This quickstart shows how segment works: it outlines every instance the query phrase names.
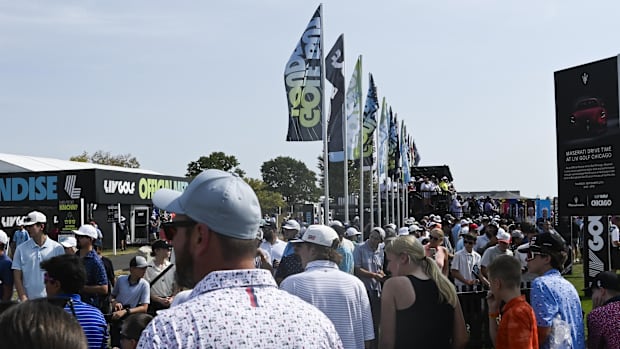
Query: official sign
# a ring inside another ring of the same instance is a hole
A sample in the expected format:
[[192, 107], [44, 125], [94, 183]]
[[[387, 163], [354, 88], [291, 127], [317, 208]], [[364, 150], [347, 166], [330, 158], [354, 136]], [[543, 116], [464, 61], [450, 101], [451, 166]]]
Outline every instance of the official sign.
[[107, 208], [108, 209], [107, 216], [107, 221], [108, 223], [112, 223], [117, 222], [119, 218], [118, 207], [117, 205], [108, 205]]

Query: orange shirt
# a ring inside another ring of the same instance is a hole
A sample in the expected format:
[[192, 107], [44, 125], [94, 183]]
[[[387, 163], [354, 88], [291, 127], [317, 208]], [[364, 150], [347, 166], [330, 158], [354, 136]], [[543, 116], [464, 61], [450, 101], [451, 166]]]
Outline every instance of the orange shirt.
[[[498, 327], [496, 341], [496, 349], [538, 349], [538, 336], [536, 320], [534, 312], [532, 308], [525, 300], [525, 296], [522, 295], [511, 300], [503, 306], [502, 317]], [[494, 321], [492, 318], [490, 321]]]

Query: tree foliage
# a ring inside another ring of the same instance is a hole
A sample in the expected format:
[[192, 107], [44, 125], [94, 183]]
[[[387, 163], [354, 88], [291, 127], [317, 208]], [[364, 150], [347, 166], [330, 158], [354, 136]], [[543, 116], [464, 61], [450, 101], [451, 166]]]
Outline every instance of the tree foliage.
[[[329, 192], [330, 198], [335, 199], [339, 197], [344, 197], [344, 166], [345, 162], [329, 162], [328, 174], [329, 176]], [[360, 178], [359, 171], [359, 160], [354, 161], [348, 161], [348, 194], [359, 193]], [[321, 193], [324, 191], [324, 170], [323, 155], [318, 156], [319, 180]], [[365, 181], [368, 181], [366, 174], [365, 177]]]
[[316, 202], [320, 194], [316, 182], [316, 174], [308, 169], [306, 165], [302, 162], [288, 157], [277, 157], [277, 158], [264, 162], [261, 167], [261, 173], [264, 182], [270, 190], [281, 194], [284, 198], [289, 206], [306, 202]]
[[234, 155], [227, 155], [223, 152], [213, 152], [208, 156], [201, 156], [197, 161], [193, 161], [188, 164], [187, 167], [186, 177], [195, 177], [203, 171], [207, 169], [219, 169], [224, 171], [237, 173], [240, 177], [244, 177], [246, 172], [239, 168], [238, 169], [239, 163], [237, 159]]
[[70, 157], [69, 161], [85, 162], [129, 168], [139, 168], [140, 164], [136, 158], [129, 153], [125, 154], [113, 155], [109, 152], [106, 152], [102, 150], [97, 150], [94, 154], [90, 155], [85, 150], [82, 154]]
[[286, 204], [282, 197], [282, 195], [274, 191], [270, 191], [265, 183], [259, 179], [245, 178], [246, 182], [250, 185], [255, 192], [259, 200], [261, 208], [263, 214], [270, 214], [274, 213], [279, 212], [279, 208], [282, 208], [286, 206]]

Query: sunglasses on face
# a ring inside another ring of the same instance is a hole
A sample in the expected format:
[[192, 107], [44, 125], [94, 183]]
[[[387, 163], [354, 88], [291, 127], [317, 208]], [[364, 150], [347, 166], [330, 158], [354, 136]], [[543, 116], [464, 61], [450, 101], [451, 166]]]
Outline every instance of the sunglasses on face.
[[476, 241], [470, 240], [466, 240], [465, 239], [464, 244], [472, 244], [472, 246], [475, 242]]
[[48, 275], [50, 274], [46, 273], [48, 272], [44, 273], [44, 283], [46, 284], [51, 283], [57, 280], [55, 280], [55, 279]]
[[430, 240], [435, 241], [439, 241], [443, 239], [441, 238], [436, 236], [432, 236], [431, 234], [430, 239]]
[[194, 226], [198, 223], [197, 222], [190, 220], [186, 220], [188, 221], [175, 221], [163, 223], [161, 226], [164, 231], [165, 236], [168, 241], [172, 241], [177, 232], [177, 228], [184, 227], [189, 228]]
[[527, 254], [527, 260], [531, 260], [535, 259], [536, 255], [542, 255], [542, 256], [546, 255], [546, 254], [539, 252], [535, 252], [530, 250]]

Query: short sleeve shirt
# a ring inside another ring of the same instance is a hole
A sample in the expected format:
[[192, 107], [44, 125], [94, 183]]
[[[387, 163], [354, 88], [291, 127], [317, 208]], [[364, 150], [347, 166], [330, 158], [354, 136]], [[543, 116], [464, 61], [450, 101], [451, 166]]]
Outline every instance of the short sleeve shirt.
[[480, 264], [481, 266], [488, 267], [494, 259], [495, 259], [499, 256], [504, 255], [513, 256], [513, 252], [512, 251], [508, 249], [504, 252], [501, 251], [497, 245], [487, 249], [482, 256], [482, 258]]
[[[582, 309], [579, 296], [576, 290], [572, 284], [562, 277], [558, 270], [552, 269], [535, 279], [532, 283], [530, 298], [530, 303], [535, 313], [538, 327], [553, 327], [566, 326], [570, 331], [573, 348], [585, 348], [584, 330]], [[540, 347], [544, 349], [549, 348], [549, 342], [553, 340], [554, 332], [554, 328], [546, 342]]]
[[46, 237], [45, 241], [41, 247], [32, 238], [17, 247], [13, 259], [12, 270], [22, 270], [22, 281], [28, 298], [33, 299], [46, 297], [46, 292], [44, 282], [44, 272], [40, 267], [40, 263], [51, 258], [65, 253], [63, 246], [50, 238]]
[[524, 296], [520, 296], [511, 300], [503, 306], [502, 318], [497, 330], [496, 345], [495, 347], [499, 349], [538, 349], [538, 334], [535, 315], [533, 309], [526, 301]]
[[[369, 247], [368, 240], [357, 247], [354, 252], [354, 266], [357, 268], [361, 268], [374, 273], [379, 272], [383, 267], [383, 253], [379, 247], [375, 252]], [[377, 291], [381, 291], [381, 285], [375, 278], [360, 277], [360, 279], [364, 284], [367, 290]]]
[[[94, 250], [90, 250], [82, 259], [83, 263], [85, 267], [87, 276], [87, 280], [85, 285], [89, 286], [93, 286], [108, 285], [108, 280], [105, 268], [101, 259]], [[82, 299], [84, 302], [97, 307], [99, 306], [99, 298], [97, 295], [89, 294], [82, 294]], [[79, 252], [75, 253], [79, 256]]]
[[612, 298], [605, 304], [592, 310], [587, 316], [588, 330], [588, 348], [601, 348], [605, 349], [620, 348], [620, 297]]
[[[462, 249], [455, 254], [451, 264], [451, 270], [458, 270], [463, 277], [467, 280], [475, 280], [476, 278], [473, 273], [474, 265], [480, 267], [481, 256], [477, 252], [473, 251], [469, 254], [466, 249]], [[465, 285], [459, 280], [455, 279], [454, 282], [457, 287]]]
[[135, 284], [130, 284], [129, 279], [129, 275], [123, 275], [118, 278], [113, 291], [112, 295], [118, 303], [132, 307], [135, 307], [142, 304], [150, 304], [150, 288], [148, 282], [142, 278]]
[[[0, 256], [0, 280], [2, 285], [10, 285], [12, 290], [13, 281], [12, 262], [10, 258], [4, 254]], [[0, 300], [3, 296], [3, 287], [0, 287]]]
[[160, 311], [143, 332], [138, 345], [139, 349], [154, 348], [233, 348], [237, 349], [254, 348], [305, 348], [309, 349], [322, 348], [343, 348], [340, 338], [333, 324], [325, 314], [305, 301], [284, 291], [279, 290], [270, 272], [262, 269], [241, 269], [237, 270], [215, 271], [205, 276], [194, 288], [187, 301], [167, 310]]

